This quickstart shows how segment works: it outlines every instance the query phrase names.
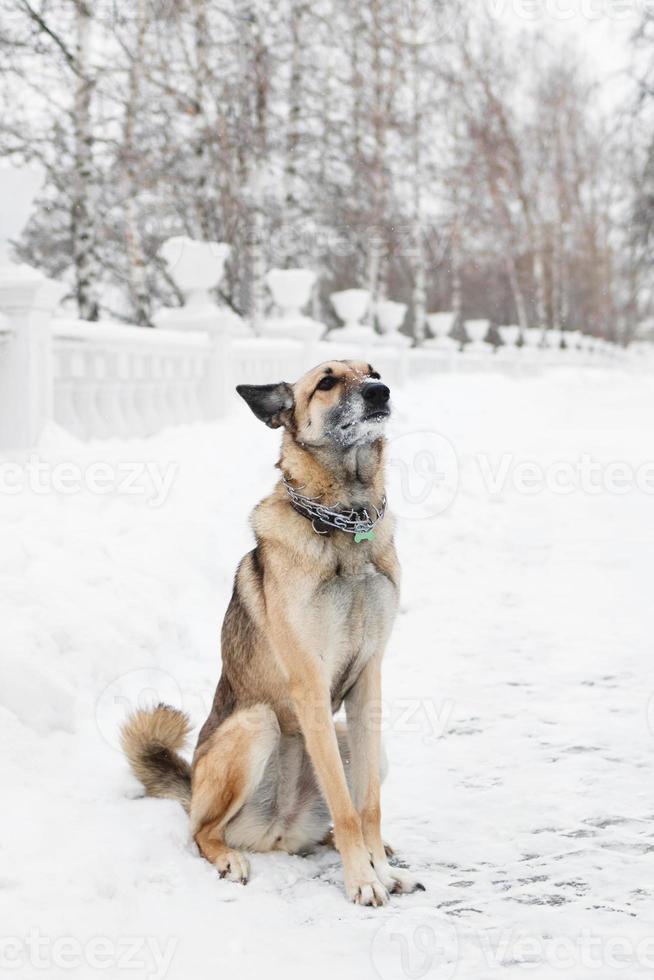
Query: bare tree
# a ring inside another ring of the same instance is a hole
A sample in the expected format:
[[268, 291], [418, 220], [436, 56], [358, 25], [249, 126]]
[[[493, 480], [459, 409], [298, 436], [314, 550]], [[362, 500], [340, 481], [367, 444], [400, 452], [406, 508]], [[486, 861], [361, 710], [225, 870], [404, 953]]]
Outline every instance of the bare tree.
[[[501, 30], [474, 13], [428, 38], [413, 39], [442, 5], [428, 0], [371, 0], [365, 5], [339, 0], [223, 0], [136, 0], [129, 6], [109, 0], [0, 0], [7, 27], [0, 34], [0, 153], [40, 160], [46, 170], [45, 207], [34, 216], [21, 245], [24, 257], [70, 280], [81, 316], [93, 318], [102, 310], [146, 325], [154, 304], [181, 300], [156, 253], [170, 234], [229, 241], [233, 252], [222, 289], [223, 299], [259, 325], [266, 311], [265, 273], [271, 264], [309, 265], [322, 275], [314, 313], [332, 316], [324, 294], [353, 285], [367, 286], [375, 303], [386, 294], [412, 305], [407, 322], [421, 342], [428, 308], [452, 307], [460, 320], [465, 315], [515, 319], [523, 326], [565, 325], [611, 335], [619, 319], [626, 336], [643, 314], [654, 222], [650, 71], [643, 74], [634, 113], [641, 135], [611, 129], [598, 110], [597, 90], [585, 82], [573, 55], [532, 39], [529, 58], [517, 59]], [[644, 18], [640, 43], [648, 44], [652, 18]]]

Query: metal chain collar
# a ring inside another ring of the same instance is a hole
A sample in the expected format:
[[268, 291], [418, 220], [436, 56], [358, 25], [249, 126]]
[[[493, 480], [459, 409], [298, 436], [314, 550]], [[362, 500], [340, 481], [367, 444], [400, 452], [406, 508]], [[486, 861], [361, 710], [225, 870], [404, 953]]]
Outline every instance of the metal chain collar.
[[374, 536], [373, 529], [384, 517], [386, 509], [386, 496], [382, 497], [380, 508], [371, 506], [377, 516], [371, 517], [367, 509], [355, 510], [339, 504], [332, 508], [319, 504], [320, 497], [313, 498], [304, 496], [288, 482], [284, 475], [283, 482], [293, 506], [297, 511], [311, 520], [314, 532], [320, 534], [329, 534], [328, 530], [322, 530], [316, 527], [316, 520], [326, 526], [354, 535], [355, 544], [365, 540], [372, 540]]

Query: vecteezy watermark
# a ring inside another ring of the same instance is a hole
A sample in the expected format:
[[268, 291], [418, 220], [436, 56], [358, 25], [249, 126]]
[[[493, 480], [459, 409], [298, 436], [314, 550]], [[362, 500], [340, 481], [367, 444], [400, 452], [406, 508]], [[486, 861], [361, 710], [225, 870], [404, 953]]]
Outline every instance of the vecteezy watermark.
[[[590, 22], [605, 20], [611, 22], [636, 21], [646, 12], [654, 8], [654, 0], [480, 0], [474, 6], [492, 20], [511, 19], [515, 22], [537, 23], [554, 22], [568, 22], [574, 19]], [[457, 24], [470, 20], [472, 5], [468, 6], [463, 0], [402, 0], [387, 18], [381, 17], [379, 26], [385, 35], [395, 44], [399, 43], [409, 47], [432, 45], [453, 35]]]
[[169, 970], [178, 945], [177, 938], [169, 938], [163, 943], [153, 936], [135, 936], [112, 938], [105, 936], [95, 936], [83, 942], [72, 936], [62, 936], [54, 937], [42, 934], [38, 929], [31, 929], [26, 936], [0, 936], [0, 971], [24, 971], [26, 967], [47, 972], [68, 970], [85, 972], [89, 970], [102, 972], [109, 969], [130, 972], [138, 971], [138, 975], [153, 980], [164, 980]]
[[[97, 728], [104, 739], [112, 748], [120, 750], [120, 729], [129, 715], [138, 710], [151, 710], [161, 703], [183, 711], [192, 719], [205, 719], [211, 707], [214, 690], [191, 687], [184, 689], [173, 676], [163, 669], [152, 667], [129, 671], [116, 678], [104, 688], [97, 701], [95, 711]], [[423, 742], [431, 742], [446, 736], [455, 705], [453, 700], [445, 699], [439, 703], [429, 697], [398, 697], [375, 700], [368, 703], [360, 724], [369, 730], [379, 732], [382, 736], [422, 738]], [[314, 704], [305, 703], [304, 727], [315, 725], [317, 730], [323, 729], [325, 702], [321, 699]], [[244, 730], [256, 731], [262, 722], [259, 714], [244, 712], [241, 723]], [[285, 706], [292, 715], [296, 707], [290, 698]]]
[[464, 0], [402, 0], [397, 5], [388, 8], [388, 17], [384, 17], [384, 8], [382, 4], [379, 25], [386, 35], [390, 37], [394, 43], [398, 42], [408, 47], [423, 47], [437, 42], [451, 34], [457, 22], [465, 18], [466, 9]]
[[487, 969], [499, 970], [508, 965], [531, 970], [542, 965], [564, 972], [578, 968], [595, 971], [622, 971], [637, 967], [645, 969], [654, 969], [654, 936], [601, 935], [587, 928], [573, 935], [556, 934], [545, 936], [533, 935], [514, 929], [505, 929], [476, 933], [476, 944], [480, 946]]
[[510, 453], [506, 453], [495, 459], [485, 454], [477, 454], [475, 458], [481, 478], [487, 492], [494, 497], [500, 495], [509, 488], [523, 495], [536, 495], [545, 491], [558, 495], [569, 495], [576, 492], [593, 496], [602, 494], [621, 495], [636, 491], [654, 496], [654, 461], [645, 461], [637, 466], [625, 461], [604, 462], [594, 459], [589, 453], [581, 453], [575, 461], [566, 460], [554, 461], [547, 464], [531, 460], [520, 460]]
[[425, 520], [438, 516], [447, 510], [455, 500], [461, 482], [468, 483], [474, 470], [485, 492], [492, 497], [498, 497], [510, 491], [527, 496], [545, 493], [564, 496], [574, 494], [619, 496], [635, 492], [654, 496], [654, 460], [645, 460], [637, 464], [622, 460], [598, 460], [589, 453], [581, 451], [576, 458], [546, 462], [521, 458], [512, 453], [500, 454], [478, 453], [466, 459], [461, 474], [457, 453], [451, 441], [443, 433], [428, 430], [401, 434], [387, 441], [387, 483], [389, 504], [393, 514], [404, 520]]
[[410, 980], [451, 980], [456, 972], [459, 956], [459, 941], [456, 927], [451, 921], [431, 908], [413, 906], [389, 918], [374, 935], [371, 948], [371, 960], [377, 976], [383, 980], [397, 980], [403, 978]]
[[585, 928], [574, 934], [530, 934], [516, 927], [482, 930], [468, 927], [459, 935], [453, 922], [433, 909], [413, 906], [385, 921], [374, 935], [371, 946], [371, 960], [376, 973], [383, 980], [449, 980], [461, 976], [504, 976], [508, 966], [519, 976], [521, 969], [529, 974], [541, 967], [559, 971], [597, 971], [597, 975], [628, 975], [629, 969], [650, 970], [654, 969], [654, 935], [635, 931], [631, 934], [601, 934]]
[[84, 492], [94, 495], [120, 495], [141, 496], [153, 508], [162, 506], [168, 498], [178, 472], [178, 463], [172, 462], [163, 465], [153, 461], [90, 461], [83, 464], [73, 461], [50, 462], [33, 453], [23, 462], [6, 460], [0, 462], [0, 495], [17, 495], [27, 492], [37, 495], [57, 494], [71, 497]]
[[500, 18], [511, 14], [516, 20], [531, 21], [554, 21], [565, 22], [577, 18], [592, 22], [602, 20], [617, 22], [639, 17], [645, 12], [652, 9], [652, 0], [482, 0], [482, 7], [491, 17]]
[[449, 728], [455, 702], [450, 699], [443, 700], [440, 704], [431, 698], [404, 697], [374, 700], [367, 703], [361, 722], [364, 727], [371, 731], [378, 731], [382, 734], [422, 736], [424, 742], [430, 742], [444, 737]]
[[424, 520], [441, 514], [451, 505], [456, 496], [459, 483], [459, 469], [457, 455], [451, 442], [443, 434], [433, 431], [408, 432], [389, 440], [387, 452], [388, 468], [388, 489], [393, 513], [403, 519]]
[[[363, 227], [341, 224], [328, 228], [316, 228], [314, 224], [307, 221], [297, 221], [273, 231], [270, 240], [270, 247], [273, 254], [278, 255], [287, 254], [289, 250], [303, 253], [315, 251], [343, 259], [354, 258], [362, 249], [368, 251], [373, 248], [384, 250], [387, 245], [387, 227], [372, 223]], [[393, 255], [410, 259], [416, 256], [420, 248], [420, 243], [416, 241], [414, 226], [408, 222], [396, 222], [393, 226]], [[423, 229], [421, 233], [421, 240], [425, 248], [432, 247], [435, 251], [439, 247], [435, 229]]]

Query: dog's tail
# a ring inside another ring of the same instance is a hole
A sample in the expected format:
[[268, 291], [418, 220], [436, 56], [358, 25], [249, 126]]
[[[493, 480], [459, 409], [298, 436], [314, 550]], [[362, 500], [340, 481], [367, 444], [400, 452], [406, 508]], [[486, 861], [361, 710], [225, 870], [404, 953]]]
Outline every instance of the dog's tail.
[[159, 704], [155, 709], [136, 710], [126, 721], [121, 732], [121, 744], [134, 773], [143, 785], [148, 796], [178, 800], [187, 812], [190, 808], [191, 794], [191, 766], [177, 753], [183, 746], [191, 727], [188, 717], [182, 712], [164, 704]]

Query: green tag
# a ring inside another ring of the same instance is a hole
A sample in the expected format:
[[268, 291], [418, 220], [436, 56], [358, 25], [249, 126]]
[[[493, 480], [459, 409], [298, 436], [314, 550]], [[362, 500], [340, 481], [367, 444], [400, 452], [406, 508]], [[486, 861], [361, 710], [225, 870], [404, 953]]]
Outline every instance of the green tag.
[[359, 543], [362, 541], [367, 540], [372, 541], [374, 538], [374, 531], [370, 530], [366, 532], [357, 532], [354, 537], [354, 542]]

